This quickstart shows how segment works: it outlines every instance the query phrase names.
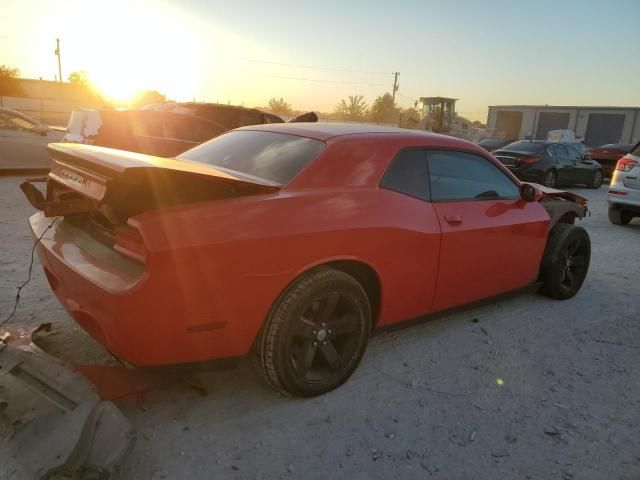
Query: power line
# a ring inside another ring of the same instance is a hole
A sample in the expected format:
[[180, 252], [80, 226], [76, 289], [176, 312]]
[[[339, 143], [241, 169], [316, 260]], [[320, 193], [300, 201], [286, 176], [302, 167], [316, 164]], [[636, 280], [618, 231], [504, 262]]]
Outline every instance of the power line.
[[306, 65], [286, 63], [270, 61], [253, 59], [248, 59], [246, 58], [241, 60], [248, 62], [267, 64], [299, 68], [303, 68], [319, 70], [335, 71], [344, 72], [358, 73], [378, 75], [385, 75], [388, 73], [361, 70], [347, 69], [336, 68]]
[[313, 82], [324, 83], [347, 84], [356, 85], [379, 86], [384, 86], [384, 84], [378, 83], [356, 82], [350, 82], [334, 80], [316, 79], [298, 77], [294, 77], [275, 75], [254, 72], [249, 74], [256, 75], [274, 78], [278, 78], [282, 79]]
[[411, 98], [404, 95], [399, 92], [397, 92], [398, 95], [406, 100], [410, 101], [412, 102], [417, 101], [417, 97], [415, 98]]

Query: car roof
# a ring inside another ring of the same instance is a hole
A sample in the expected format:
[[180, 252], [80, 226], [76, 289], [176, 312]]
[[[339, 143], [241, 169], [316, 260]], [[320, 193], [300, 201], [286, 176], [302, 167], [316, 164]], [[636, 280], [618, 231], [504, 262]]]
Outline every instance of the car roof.
[[560, 143], [564, 143], [562, 142], [552, 142], [545, 140], [517, 140], [511, 143], [526, 143], [543, 144]]
[[316, 139], [322, 141], [326, 141], [332, 138], [349, 135], [367, 134], [398, 135], [410, 136], [415, 138], [415, 136], [423, 136], [428, 138], [439, 139], [443, 138], [450, 139], [454, 139], [454, 137], [447, 136], [425, 131], [404, 129], [377, 125], [342, 123], [332, 123], [302, 122], [300, 123], [287, 123], [256, 125], [241, 127], [235, 130], [267, 131], [277, 133], [284, 133]]

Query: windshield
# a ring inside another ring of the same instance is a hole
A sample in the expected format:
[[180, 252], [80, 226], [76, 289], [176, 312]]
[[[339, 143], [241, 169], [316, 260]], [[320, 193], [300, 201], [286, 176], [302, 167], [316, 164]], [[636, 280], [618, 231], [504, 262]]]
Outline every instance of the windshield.
[[548, 146], [544, 143], [538, 143], [527, 141], [518, 141], [505, 146], [500, 150], [508, 151], [530, 153], [540, 153]]
[[262, 131], [246, 131], [241, 130], [227, 133], [183, 153], [176, 158], [194, 161], [243, 173], [258, 177], [282, 184], [286, 184], [292, 179], [323, 150], [325, 144], [317, 140], [285, 134]]

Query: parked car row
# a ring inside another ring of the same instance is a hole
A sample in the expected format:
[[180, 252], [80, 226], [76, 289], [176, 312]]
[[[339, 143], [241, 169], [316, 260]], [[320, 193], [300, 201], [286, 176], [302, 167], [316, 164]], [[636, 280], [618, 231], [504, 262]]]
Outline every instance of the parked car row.
[[[72, 111], [67, 127], [61, 132], [45, 125], [19, 112], [0, 107], [0, 170], [27, 170], [48, 169], [51, 163], [50, 156], [46, 149], [47, 144], [59, 142], [88, 144], [165, 157], [173, 157], [229, 130], [243, 126], [286, 122], [281, 117], [254, 109], [228, 105], [189, 102], [185, 103], [166, 102], [137, 109], [76, 109]], [[313, 111], [291, 119], [290, 122], [317, 122], [317, 116]]]

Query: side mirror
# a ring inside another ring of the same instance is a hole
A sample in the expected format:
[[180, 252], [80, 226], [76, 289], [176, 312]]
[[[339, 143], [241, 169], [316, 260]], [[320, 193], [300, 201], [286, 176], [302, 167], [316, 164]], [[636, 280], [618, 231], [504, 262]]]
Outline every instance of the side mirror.
[[523, 200], [527, 202], [531, 202], [538, 201], [542, 198], [542, 192], [533, 185], [529, 183], [523, 183], [520, 187], [520, 195]]

